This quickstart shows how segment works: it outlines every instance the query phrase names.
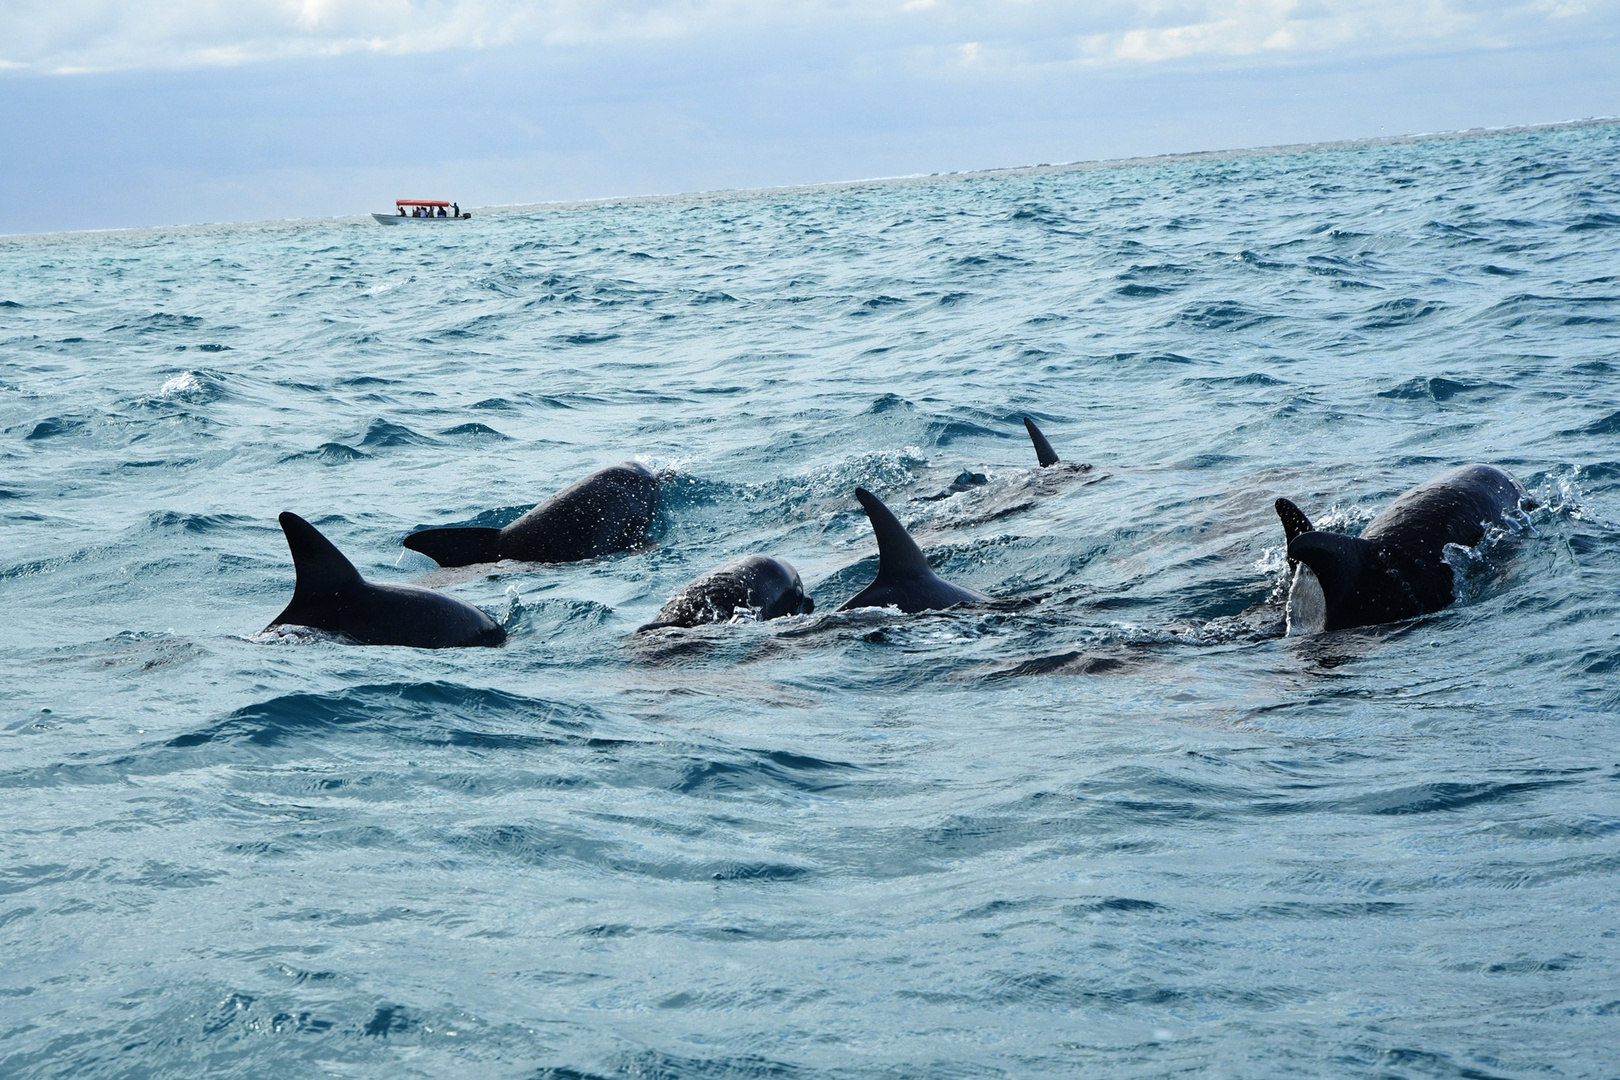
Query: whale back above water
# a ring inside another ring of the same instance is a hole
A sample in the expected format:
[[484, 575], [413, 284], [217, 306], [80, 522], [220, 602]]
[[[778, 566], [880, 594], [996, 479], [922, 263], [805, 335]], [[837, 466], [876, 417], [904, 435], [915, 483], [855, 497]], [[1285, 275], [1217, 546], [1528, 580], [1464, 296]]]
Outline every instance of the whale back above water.
[[799, 573], [784, 561], [760, 555], [750, 555], [729, 562], [699, 577], [672, 595], [660, 610], [655, 620], [638, 628], [637, 632], [668, 627], [690, 627], [705, 623], [730, 621], [736, 614], [747, 613], [762, 621], [795, 614], [810, 614], [814, 609], [814, 601], [805, 595]]
[[1455, 468], [1404, 493], [1369, 523], [1359, 537], [1309, 529], [1309, 520], [1288, 500], [1278, 500], [1277, 510], [1289, 537], [1286, 554], [1296, 569], [1291, 595], [1304, 587], [1298, 565], [1308, 569], [1321, 591], [1322, 630], [1335, 630], [1405, 619], [1443, 609], [1455, 600], [1453, 569], [1443, 556], [1447, 545], [1474, 547], [1484, 539], [1487, 528], [1507, 523], [1508, 517], [1528, 503], [1528, 494], [1514, 477], [1493, 465], [1475, 464]]
[[838, 610], [893, 606], [907, 613], [952, 607], [959, 604], [988, 602], [989, 598], [977, 592], [944, 581], [931, 570], [921, 549], [890, 510], [875, 496], [864, 488], [857, 488], [855, 494], [869, 517], [879, 548], [879, 567], [873, 582]]
[[550, 563], [581, 561], [635, 548], [643, 544], [661, 503], [658, 479], [638, 462], [628, 461], [593, 472], [546, 500], [503, 528], [460, 527], [422, 530], [407, 537], [403, 545], [426, 555], [447, 568], [505, 559]]
[[419, 587], [368, 583], [351, 562], [316, 528], [296, 514], [284, 511], [279, 518], [294, 562], [296, 579], [292, 602], [266, 627], [301, 626], [328, 632], [362, 645], [391, 645], [427, 648], [500, 645], [506, 638], [505, 631], [482, 610], [455, 598]]

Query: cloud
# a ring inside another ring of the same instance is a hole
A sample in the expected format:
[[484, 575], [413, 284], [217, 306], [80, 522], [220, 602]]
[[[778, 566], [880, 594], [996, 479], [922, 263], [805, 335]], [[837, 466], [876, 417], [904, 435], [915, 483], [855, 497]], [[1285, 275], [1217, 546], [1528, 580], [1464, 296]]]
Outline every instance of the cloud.
[[[1490, 14], [1480, 17], [1444, 0], [1363, 0], [1353, 3], [1301, 3], [1296, 0], [1239, 0], [1233, 3], [1200, 5], [1201, 10], [1188, 8], [1166, 25], [1147, 25], [1120, 32], [1086, 36], [1081, 45], [1082, 56], [1093, 62], [1158, 63], [1194, 57], [1247, 57], [1265, 53], [1320, 55], [1352, 50], [1358, 53], [1404, 51], [1447, 42], [1477, 46], [1483, 43], [1478, 32], [1494, 21]], [[1478, 12], [1486, 5], [1473, 5], [1470, 10]]]
[[231, 65], [287, 58], [361, 53], [404, 54], [514, 46], [563, 50], [631, 43], [756, 37], [857, 54], [888, 50], [938, 58], [938, 68], [989, 70], [1047, 64], [1124, 68], [1497, 47], [1613, 35], [1620, 0], [1099, 0], [1081, 5], [1068, 0], [501, 0], [152, 0], [140, 5], [114, 0], [9, 0], [6, 39], [0, 43], [0, 71], [57, 72]]

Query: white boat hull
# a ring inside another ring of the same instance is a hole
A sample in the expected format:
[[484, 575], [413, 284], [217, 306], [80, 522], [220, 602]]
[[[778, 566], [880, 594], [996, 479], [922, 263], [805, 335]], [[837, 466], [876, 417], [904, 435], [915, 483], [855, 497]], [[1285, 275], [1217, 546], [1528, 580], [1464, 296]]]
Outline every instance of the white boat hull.
[[370, 215], [380, 224], [390, 225], [403, 224], [423, 224], [435, 222], [445, 223], [470, 220], [470, 215], [459, 218], [447, 216], [443, 218], [433, 217], [422, 218], [377, 213]]

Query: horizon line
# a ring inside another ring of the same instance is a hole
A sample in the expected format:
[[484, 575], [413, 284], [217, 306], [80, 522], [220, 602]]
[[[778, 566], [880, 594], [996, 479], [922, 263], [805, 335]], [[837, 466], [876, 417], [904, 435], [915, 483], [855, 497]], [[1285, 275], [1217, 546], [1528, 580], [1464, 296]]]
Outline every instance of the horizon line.
[[[1085, 159], [1061, 163], [1046, 163], [774, 185], [749, 188], [720, 188], [686, 192], [630, 194], [520, 203], [506, 203], [464, 208], [470, 213], [500, 215], [548, 209], [563, 210], [594, 207], [646, 205], [684, 201], [700, 202], [821, 191], [842, 191], [868, 186], [896, 186], [941, 181], [961, 181], [1017, 175], [1095, 171], [1201, 161], [1320, 152], [1341, 152], [1371, 147], [1409, 145], [1425, 142], [1499, 137], [1620, 124], [1620, 114], [1540, 123], [1473, 128], [1250, 147], [1171, 152], [1118, 158]], [[319, 223], [364, 223], [372, 211], [314, 217], [183, 223], [0, 234], [0, 241], [250, 226], [292, 226]]]

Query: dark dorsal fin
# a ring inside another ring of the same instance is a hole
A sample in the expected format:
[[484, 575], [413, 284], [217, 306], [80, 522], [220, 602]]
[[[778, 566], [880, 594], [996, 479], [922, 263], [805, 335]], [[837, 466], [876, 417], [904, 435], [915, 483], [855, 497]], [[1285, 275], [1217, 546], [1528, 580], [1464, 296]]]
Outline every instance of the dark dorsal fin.
[[931, 578], [932, 572], [921, 549], [891, 511], [875, 496], [864, 488], [857, 488], [855, 494], [869, 517], [879, 549], [879, 566], [874, 585], [923, 576]]
[[1364, 539], [1331, 532], [1310, 531], [1293, 538], [1288, 545], [1288, 555], [1291, 561], [1302, 562], [1311, 569], [1320, 584], [1327, 609], [1327, 629], [1332, 630], [1357, 623], [1350, 621], [1358, 585], [1369, 561], [1372, 545]]
[[499, 549], [501, 530], [493, 528], [461, 527], [429, 529], [408, 535], [403, 542], [403, 546], [424, 554], [438, 562], [441, 567], [456, 567], [496, 561], [500, 558]]
[[1292, 542], [1294, 538], [1304, 533], [1313, 531], [1313, 527], [1307, 516], [1296, 505], [1286, 498], [1278, 498], [1275, 502], [1275, 508], [1284, 529], [1286, 542]]
[[1058, 463], [1060, 459], [1049, 442], [1031, 418], [1025, 414], [1023, 421], [1033, 444], [1039, 464], [1042, 468]]
[[350, 587], [363, 584], [361, 575], [348, 559], [323, 535], [304, 519], [290, 512], [283, 512], [279, 518], [295, 565], [296, 579], [294, 595], [289, 611], [304, 604], [329, 598]]

